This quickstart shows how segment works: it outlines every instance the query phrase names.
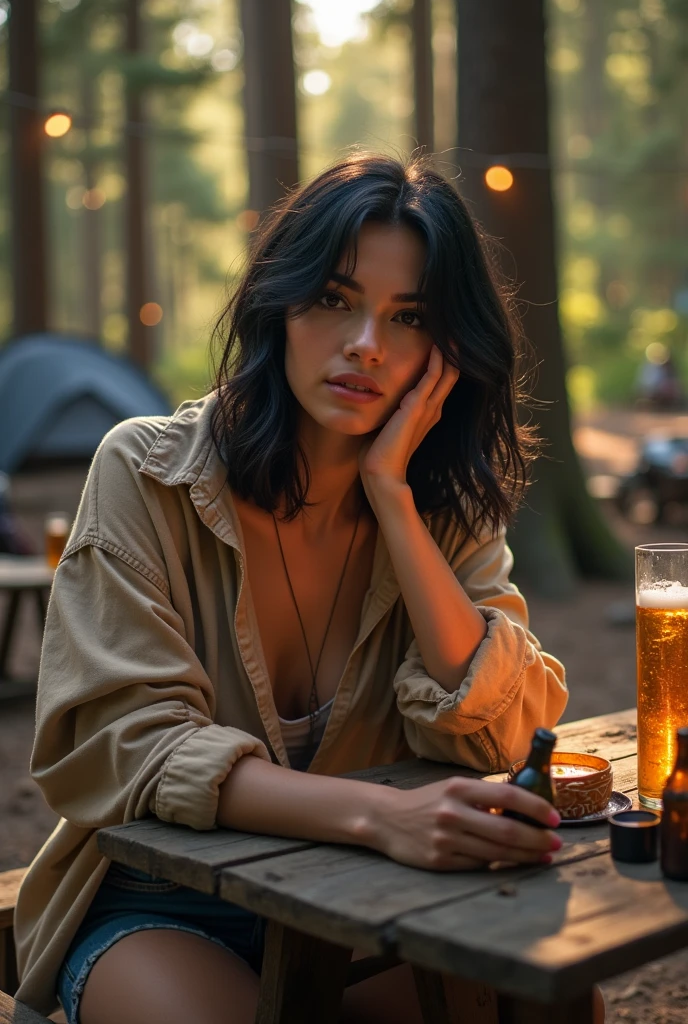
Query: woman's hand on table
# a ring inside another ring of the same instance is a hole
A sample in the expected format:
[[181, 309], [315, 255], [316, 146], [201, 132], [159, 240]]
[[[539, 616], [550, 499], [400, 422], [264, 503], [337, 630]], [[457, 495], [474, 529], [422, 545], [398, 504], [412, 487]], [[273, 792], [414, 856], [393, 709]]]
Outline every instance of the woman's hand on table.
[[[408, 791], [386, 789], [389, 800], [380, 801], [375, 821], [371, 824], [372, 835], [366, 843], [398, 862], [417, 867], [441, 871], [469, 870], [483, 867], [494, 861], [513, 863], [548, 863], [553, 852], [561, 847], [561, 839], [550, 830], [557, 827], [561, 817], [547, 801], [521, 788], [505, 783], [494, 783], [457, 776]], [[544, 827], [537, 828], [491, 812], [490, 808], [515, 811], [540, 821]]]

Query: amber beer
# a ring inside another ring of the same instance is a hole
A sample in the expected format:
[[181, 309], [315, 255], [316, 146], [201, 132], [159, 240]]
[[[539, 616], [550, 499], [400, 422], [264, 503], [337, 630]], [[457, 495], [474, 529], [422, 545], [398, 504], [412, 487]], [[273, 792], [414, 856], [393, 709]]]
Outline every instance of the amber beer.
[[46, 560], [51, 568], [56, 568], [66, 545], [70, 530], [70, 519], [62, 513], [54, 513], [46, 518], [44, 526]]
[[662, 792], [674, 766], [677, 753], [676, 738], [678, 729], [688, 724], [688, 545], [666, 544], [662, 545], [643, 545], [636, 549], [637, 591], [636, 627], [637, 649], [638, 760], [638, 788], [640, 803], [656, 810], [662, 806]]

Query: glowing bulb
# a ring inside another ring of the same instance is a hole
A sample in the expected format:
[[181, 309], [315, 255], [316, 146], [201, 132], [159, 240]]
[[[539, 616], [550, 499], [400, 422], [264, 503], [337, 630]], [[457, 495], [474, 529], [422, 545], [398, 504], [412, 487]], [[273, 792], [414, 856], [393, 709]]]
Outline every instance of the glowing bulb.
[[493, 165], [485, 172], [485, 181], [488, 187], [496, 191], [505, 191], [511, 188], [514, 180], [513, 175], [509, 169], [501, 165]]
[[54, 113], [48, 117], [44, 124], [44, 131], [49, 137], [56, 138], [62, 137], [69, 131], [72, 126], [72, 119], [70, 115], [63, 113]]
[[139, 315], [142, 323], [146, 326], [155, 326], [161, 321], [163, 314], [162, 308], [158, 303], [152, 302], [147, 302], [141, 307]]

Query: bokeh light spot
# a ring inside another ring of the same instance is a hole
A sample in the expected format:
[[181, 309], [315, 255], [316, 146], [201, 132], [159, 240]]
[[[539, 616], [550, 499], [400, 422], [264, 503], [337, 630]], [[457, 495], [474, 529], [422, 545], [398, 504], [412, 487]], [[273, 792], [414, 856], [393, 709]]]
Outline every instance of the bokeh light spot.
[[152, 302], [148, 302], [141, 307], [139, 315], [142, 323], [146, 326], [155, 326], [161, 321], [163, 314], [162, 308], [158, 303]]
[[488, 187], [496, 191], [506, 191], [512, 187], [514, 180], [512, 172], [507, 168], [501, 165], [493, 165], [485, 172], [485, 181]]
[[259, 215], [258, 211], [247, 209], [238, 214], [236, 221], [238, 228], [243, 231], [249, 232], [255, 229], [259, 220]]
[[96, 210], [101, 208], [104, 204], [106, 200], [106, 196], [103, 190], [97, 187], [84, 191], [81, 201], [84, 207], [89, 210]]
[[660, 341], [655, 341], [646, 346], [645, 354], [648, 361], [656, 365], [662, 365], [668, 361], [669, 357], [669, 348]]
[[54, 113], [47, 118], [44, 124], [44, 131], [49, 137], [56, 138], [62, 137], [69, 131], [72, 126], [72, 119], [69, 114], [61, 113]]
[[326, 72], [322, 70], [312, 70], [304, 74], [302, 80], [302, 86], [304, 91], [311, 95], [317, 96], [322, 95], [330, 89], [331, 83], [331, 76]]

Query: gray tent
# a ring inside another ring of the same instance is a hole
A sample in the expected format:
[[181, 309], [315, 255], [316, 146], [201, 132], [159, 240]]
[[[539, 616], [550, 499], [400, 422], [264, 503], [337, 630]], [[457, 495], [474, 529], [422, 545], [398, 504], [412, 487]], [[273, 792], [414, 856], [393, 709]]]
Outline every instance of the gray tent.
[[54, 334], [32, 334], [13, 340], [0, 350], [0, 471], [12, 473], [28, 460], [90, 460], [105, 432], [123, 419], [140, 415], [167, 415], [170, 411], [169, 403], [158, 389], [130, 362], [106, 352], [92, 343]]

